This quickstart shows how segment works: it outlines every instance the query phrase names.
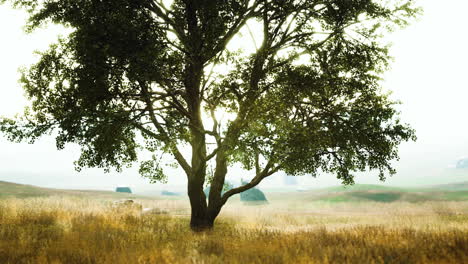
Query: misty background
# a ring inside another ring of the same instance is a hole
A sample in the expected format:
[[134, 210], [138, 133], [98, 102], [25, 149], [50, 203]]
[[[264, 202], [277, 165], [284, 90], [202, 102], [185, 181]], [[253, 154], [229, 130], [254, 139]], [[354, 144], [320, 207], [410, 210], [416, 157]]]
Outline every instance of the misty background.
[[[374, 172], [357, 173], [356, 183], [381, 184], [396, 186], [408, 186], [438, 184], [468, 181], [468, 169], [455, 169], [455, 162], [468, 155], [468, 83], [467, 79], [468, 45], [468, 37], [465, 33], [468, 20], [464, 10], [468, 10], [468, 2], [464, 0], [421, 0], [418, 4], [424, 8], [424, 15], [408, 27], [387, 35], [386, 40], [393, 43], [390, 53], [394, 58], [392, 69], [385, 74], [382, 84], [385, 90], [393, 91], [392, 98], [402, 103], [398, 108], [401, 112], [401, 118], [404, 123], [408, 123], [416, 130], [417, 142], [403, 143], [400, 147], [400, 160], [393, 163], [398, 173], [382, 184]], [[132, 187], [135, 192], [152, 189], [181, 191], [185, 189], [186, 177], [182, 170], [168, 168], [169, 181], [167, 185], [157, 184], [149, 184], [149, 180], [139, 177], [137, 164], [132, 168], [124, 169], [122, 173], [112, 172], [107, 174], [101, 169], [84, 169], [79, 173], [74, 170], [73, 161], [79, 157], [80, 151], [78, 146], [69, 145], [62, 151], [56, 150], [54, 137], [44, 137], [32, 145], [25, 143], [18, 144], [9, 142], [0, 135], [0, 180], [56, 188], [113, 190], [116, 186], [123, 185]], [[20, 75], [18, 69], [34, 63], [38, 58], [34, 51], [47, 49], [49, 44], [54, 42], [59, 34], [66, 34], [67, 30], [57, 25], [50, 25], [31, 34], [25, 34], [23, 28], [27, 16], [23, 10], [13, 10], [8, 4], [0, 5], [0, 116], [12, 117], [21, 112], [28, 101], [23, 97], [23, 91], [18, 82]], [[279, 189], [298, 185], [302, 188], [315, 188], [341, 184], [333, 175], [323, 174], [316, 178], [301, 176], [296, 179], [285, 179], [283, 173], [278, 173], [263, 181], [259, 186], [263, 189]], [[228, 174], [228, 180], [235, 183], [252, 176], [238, 168], [234, 167]]]

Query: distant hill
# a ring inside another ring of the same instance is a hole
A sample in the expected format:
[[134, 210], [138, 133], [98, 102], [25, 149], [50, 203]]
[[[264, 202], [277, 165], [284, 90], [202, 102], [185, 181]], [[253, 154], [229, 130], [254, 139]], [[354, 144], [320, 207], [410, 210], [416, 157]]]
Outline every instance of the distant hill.
[[338, 202], [381, 202], [385, 203], [401, 201], [402, 202], [412, 202], [410, 203], [429, 201], [463, 201], [468, 200], [468, 191], [452, 192], [430, 192], [386, 191], [353, 191], [349, 192], [333, 193], [324, 195], [320, 195], [316, 197], [315, 201]]
[[431, 189], [435, 189], [453, 191], [461, 191], [465, 190], [468, 191], [468, 181], [464, 182], [460, 182], [458, 183], [446, 184], [436, 185], [430, 186]]
[[346, 186], [336, 186], [320, 189], [318, 190], [321, 192], [346, 192], [365, 191], [404, 191], [404, 188], [395, 187], [387, 186], [372, 184], [354, 184], [356, 185]]
[[20, 198], [41, 197], [45, 197], [58, 195], [79, 196], [94, 197], [96, 198], [109, 199], [135, 198], [139, 196], [123, 193], [118, 193], [110, 191], [102, 191], [80, 190], [66, 190], [60, 189], [44, 188], [31, 185], [17, 184], [8, 182], [0, 181], [0, 199], [5, 198]]
[[381, 202], [385, 203], [401, 201], [406, 202], [441, 201], [468, 201], [468, 182], [458, 183], [430, 186], [426, 186], [419, 188], [407, 188], [365, 184], [358, 184], [351, 186], [338, 186], [299, 192], [268, 193], [272, 201], [281, 199], [292, 200], [300, 200], [314, 202]]

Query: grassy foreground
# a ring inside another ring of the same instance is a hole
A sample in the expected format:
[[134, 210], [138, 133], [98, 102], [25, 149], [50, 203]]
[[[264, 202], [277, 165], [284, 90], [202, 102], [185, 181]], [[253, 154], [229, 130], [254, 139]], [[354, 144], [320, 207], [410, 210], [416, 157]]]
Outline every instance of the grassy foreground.
[[217, 222], [214, 230], [206, 233], [194, 233], [188, 230], [187, 202], [162, 200], [141, 201], [145, 207], [163, 208], [170, 214], [142, 214], [136, 209], [113, 208], [109, 201], [88, 199], [80, 197], [62, 197], [58, 197], [0, 200], [0, 263], [198, 263], [468, 263], [468, 202], [435, 202], [416, 204], [407, 203], [338, 205], [329, 203], [304, 205], [300, 203], [259, 206], [246, 206], [236, 202], [229, 204]]

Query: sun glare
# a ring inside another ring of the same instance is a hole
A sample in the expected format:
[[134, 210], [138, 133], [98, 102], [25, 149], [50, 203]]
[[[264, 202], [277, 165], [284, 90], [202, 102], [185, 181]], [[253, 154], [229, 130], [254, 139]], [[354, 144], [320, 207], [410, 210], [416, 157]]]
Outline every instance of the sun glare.
[[211, 129], [216, 121], [218, 124], [218, 128], [217, 126], [218, 131], [222, 132], [231, 121], [235, 120], [236, 116], [237, 118], [237, 113], [232, 112], [222, 107], [218, 107], [214, 112], [214, 120], [211, 113], [206, 111], [202, 112], [202, 117], [203, 123], [206, 129]]

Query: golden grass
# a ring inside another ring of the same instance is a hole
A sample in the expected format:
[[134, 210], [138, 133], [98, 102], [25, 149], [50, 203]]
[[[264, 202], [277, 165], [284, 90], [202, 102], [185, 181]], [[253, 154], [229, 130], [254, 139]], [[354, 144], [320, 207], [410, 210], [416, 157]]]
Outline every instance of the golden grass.
[[447, 202], [411, 204], [407, 203], [373, 204], [303, 204], [298, 202], [274, 203], [263, 206], [246, 206], [234, 201], [228, 204], [211, 232], [193, 233], [188, 228], [188, 203], [184, 200], [142, 200], [144, 207], [155, 207], [170, 211], [168, 215], [143, 215], [137, 210], [131, 208], [127, 210], [113, 208], [109, 201], [64, 197], [0, 200], [0, 263], [157, 263], [468, 263], [468, 202]]

